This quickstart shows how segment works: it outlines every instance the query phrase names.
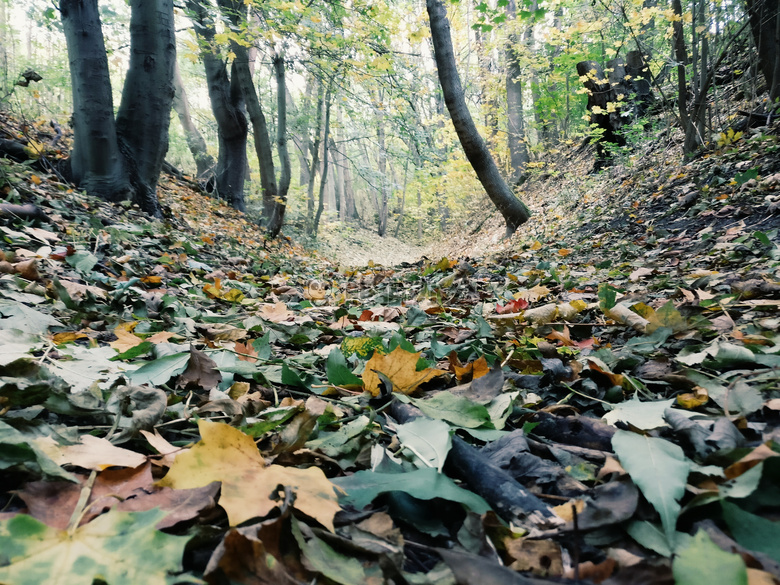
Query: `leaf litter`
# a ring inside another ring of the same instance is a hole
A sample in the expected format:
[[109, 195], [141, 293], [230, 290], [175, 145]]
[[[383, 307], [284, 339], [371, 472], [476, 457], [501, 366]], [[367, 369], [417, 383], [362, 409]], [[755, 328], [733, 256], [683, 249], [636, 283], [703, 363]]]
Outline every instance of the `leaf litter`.
[[616, 166], [586, 197], [569, 197], [567, 178], [556, 179], [563, 196], [553, 200], [535, 197], [536, 218], [512, 240], [494, 243], [491, 228], [431, 260], [342, 268], [284, 238], [270, 243], [245, 217], [193, 191], [185, 180], [166, 180], [161, 189], [166, 221], [153, 223], [133, 208], [90, 199], [47, 175], [32, 177], [29, 168], [2, 161], [8, 201], [35, 204], [44, 214], [28, 219], [4, 214], [0, 292], [0, 506], [0, 583], [64, 582], [267, 583], [693, 583], [705, 573], [712, 582], [779, 582], [778, 513], [780, 379], [778, 238], [776, 133], [766, 129], [681, 167], [646, 156], [644, 174]]

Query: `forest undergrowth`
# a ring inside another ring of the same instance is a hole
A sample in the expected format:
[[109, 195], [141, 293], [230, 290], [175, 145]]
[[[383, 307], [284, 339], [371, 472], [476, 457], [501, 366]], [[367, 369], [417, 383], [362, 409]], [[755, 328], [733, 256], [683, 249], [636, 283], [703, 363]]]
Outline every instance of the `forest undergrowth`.
[[728, 134], [686, 165], [659, 145], [592, 175], [589, 153], [573, 151], [529, 178], [523, 194], [535, 216], [508, 240], [498, 218], [476, 218], [414, 261], [351, 267], [305, 249], [288, 238], [265, 242], [261, 230], [239, 213], [195, 191], [187, 180], [166, 179], [159, 190], [166, 221], [153, 221], [132, 207], [89, 198], [32, 165], [0, 161], [4, 188], [0, 303], [0, 583], [41, 583], [56, 575], [61, 583], [326, 583], [520, 583], [780, 583], [780, 458], [780, 213], [780, 124]]

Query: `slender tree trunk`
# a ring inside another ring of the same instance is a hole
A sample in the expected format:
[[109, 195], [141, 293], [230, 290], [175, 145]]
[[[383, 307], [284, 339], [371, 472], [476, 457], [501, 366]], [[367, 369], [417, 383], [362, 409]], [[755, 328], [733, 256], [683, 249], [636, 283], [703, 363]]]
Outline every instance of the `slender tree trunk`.
[[[525, 135], [522, 85], [520, 78], [522, 73], [517, 54], [518, 39], [516, 34], [509, 34], [505, 48], [506, 64], [507, 127], [507, 139], [510, 156], [510, 185], [517, 186], [523, 183], [526, 177], [525, 173], [529, 158]], [[510, 27], [516, 24], [516, 0], [508, 0], [506, 11]]]
[[196, 24], [196, 32], [202, 41], [201, 58], [204, 64], [212, 110], [218, 127], [219, 152], [216, 173], [216, 190], [218, 196], [240, 211], [245, 211], [244, 193], [243, 193], [247, 161], [246, 147], [248, 131], [248, 123], [241, 107], [241, 93], [236, 84], [229, 78], [225, 61], [211, 48], [215, 46], [215, 27], [208, 10], [208, 3], [203, 0], [186, 0], [186, 6]]
[[407, 158], [405, 162], [404, 169], [404, 174], [402, 190], [402, 194], [398, 219], [394, 233], [394, 237], [397, 238], [399, 234], [401, 225], [402, 226], [405, 207], [406, 193], [407, 189], [408, 169], [409, 159]]
[[314, 235], [315, 231], [314, 215], [315, 211], [314, 188], [316, 177], [316, 170], [319, 165], [319, 156], [321, 140], [321, 126], [324, 103], [324, 99], [322, 83], [320, 81], [318, 92], [317, 109], [315, 127], [315, 134], [311, 146], [311, 155], [310, 174], [307, 193], [307, 210], [306, 231], [308, 235]]
[[61, 0], [60, 6], [63, 28], [67, 45], [73, 97], [73, 125], [74, 141], [70, 161], [70, 173], [75, 184], [84, 188], [88, 193], [110, 201], [119, 201], [130, 197], [130, 186], [122, 155], [118, 144], [107, 58], [98, 10], [97, 0]]
[[333, 81], [331, 80], [328, 86], [325, 97], [325, 117], [322, 143], [323, 145], [323, 158], [322, 171], [318, 199], [318, 205], [313, 227], [313, 232], [316, 237], [320, 221], [324, 208], [324, 199], [329, 167], [329, 141], [330, 124], [331, 94]]
[[173, 102], [173, 106], [184, 132], [187, 143], [196, 165], [197, 179], [207, 181], [209, 173], [213, 173], [216, 163], [214, 159], [208, 152], [207, 145], [205, 140], [192, 120], [189, 104], [178, 65], [176, 63], [173, 77], [175, 93]]
[[116, 125], [121, 147], [130, 154], [126, 155], [130, 172], [130, 179], [135, 191], [134, 199], [142, 208], [156, 215], [161, 215], [156, 192], [158, 180], [168, 148], [168, 135], [172, 103], [174, 95], [173, 78], [176, 56], [173, 15], [173, 0], [159, 0], [150, 3], [146, 0], [132, 0], [130, 28], [131, 38], [129, 68], [125, 80], [122, 97], [116, 120]]
[[377, 145], [378, 151], [377, 156], [378, 170], [380, 182], [380, 186], [377, 201], [378, 224], [377, 229], [377, 234], [381, 237], [385, 236], [387, 227], [388, 205], [387, 156], [385, 134], [385, 128], [381, 112], [377, 116]]
[[520, 225], [530, 218], [530, 212], [523, 202], [516, 198], [499, 171], [495, 162], [478, 132], [465, 102], [464, 95], [457, 72], [450, 33], [450, 27], [446, 17], [446, 10], [441, 0], [426, 0], [439, 78], [448, 111], [464, 151], [489, 197], [504, 218], [506, 225], [506, 236], [512, 235]]
[[276, 141], [281, 170], [279, 181], [277, 197], [272, 215], [267, 228], [270, 237], [276, 237], [279, 233], [283, 224], [288, 194], [291, 181], [291, 166], [287, 143], [287, 92], [284, 59], [283, 54], [276, 54], [273, 61], [277, 87], [277, 134]]

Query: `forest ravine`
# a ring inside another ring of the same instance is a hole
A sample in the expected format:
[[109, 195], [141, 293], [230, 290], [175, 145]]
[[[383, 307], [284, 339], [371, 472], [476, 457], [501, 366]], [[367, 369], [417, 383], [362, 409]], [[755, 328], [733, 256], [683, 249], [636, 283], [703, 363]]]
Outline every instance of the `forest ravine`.
[[[716, 584], [780, 580], [776, 520], [780, 300], [777, 195], [780, 179], [776, 127], [757, 130], [686, 165], [655, 163], [663, 149], [648, 150], [643, 164], [593, 175], [579, 198], [565, 196], [591, 162], [585, 153], [568, 155], [569, 172], [539, 180], [533, 219], [511, 239], [504, 239], [501, 217], [485, 215], [476, 233], [453, 232], [444, 243], [452, 253], [392, 266], [346, 267], [284, 239], [270, 241], [242, 215], [193, 189], [191, 181], [168, 178], [161, 182], [162, 223], [128, 206], [88, 197], [28, 165], [2, 164], [9, 194], [37, 211], [26, 216], [4, 209], [0, 364], [2, 505], [0, 583], [27, 584], [55, 575], [64, 583], [110, 582], [325, 583], [700, 583], [703, 572]], [[690, 202], [691, 186], [713, 177], [712, 189]], [[734, 180], [746, 160], [757, 177]]]

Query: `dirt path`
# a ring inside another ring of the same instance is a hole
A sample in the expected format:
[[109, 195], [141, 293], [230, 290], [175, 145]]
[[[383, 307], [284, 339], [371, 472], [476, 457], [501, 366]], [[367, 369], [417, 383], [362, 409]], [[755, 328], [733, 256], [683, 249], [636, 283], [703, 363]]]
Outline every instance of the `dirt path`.
[[428, 253], [428, 247], [410, 244], [389, 236], [381, 238], [374, 232], [357, 228], [336, 231], [324, 226], [320, 233], [318, 238], [320, 254], [333, 261], [348, 267], [358, 267], [367, 265], [369, 261], [387, 266], [397, 265], [403, 262], [415, 262]]

